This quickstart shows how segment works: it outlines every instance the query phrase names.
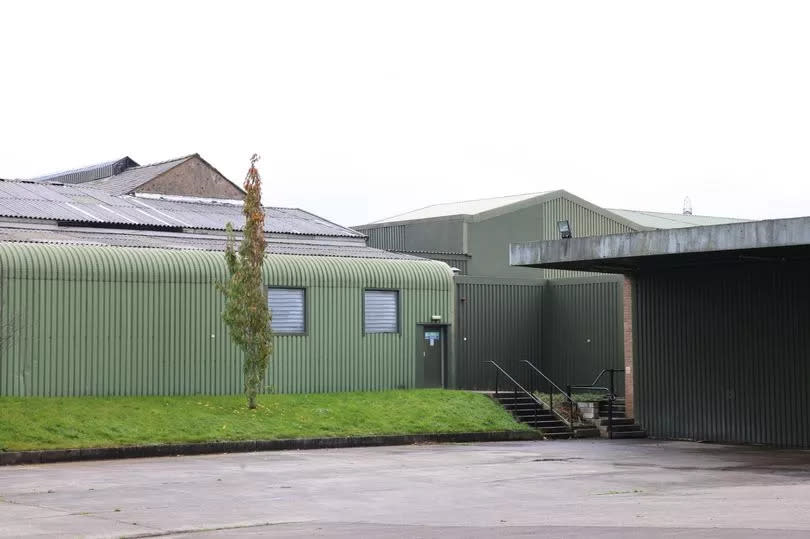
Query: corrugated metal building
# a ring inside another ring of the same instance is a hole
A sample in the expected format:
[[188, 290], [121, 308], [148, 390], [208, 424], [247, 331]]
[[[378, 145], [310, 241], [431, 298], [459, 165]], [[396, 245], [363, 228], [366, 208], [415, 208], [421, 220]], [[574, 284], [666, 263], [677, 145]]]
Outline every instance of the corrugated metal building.
[[590, 384], [602, 369], [623, 366], [622, 331], [622, 279], [550, 268], [539, 270], [510, 266], [508, 262], [509, 243], [539, 238], [549, 240], [559, 238], [558, 221], [568, 220], [575, 237], [597, 236], [660, 228], [671, 228], [737, 220], [702, 216], [641, 211], [605, 209], [563, 190], [541, 192], [433, 205], [353, 228], [368, 235], [369, 246], [444, 261], [457, 268], [456, 347], [457, 382], [460, 387], [478, 389], [493, 388], [495, 371], [484, 361], [495, 360], [522, 382], [529, 373], [522, 360], [530, 360], [562, 386]]
[[514, 244], [511, 250], [512, 263], [530, 267], [625, 273], [629, 285], [624, 298], [625, 308], [633, 313], [625, 322], [625, 365], [631, 405], [636, 418], [653, 437], [763, 444], [810, 448], [810, 415], [806, 402], [810, 387], [810, 217], [719, 225], [612, 236]]
[[[214, 285], [227, 277], [223, 254], [217, 252], [144, 248], [14, 244], [0, 244], [0, 324], [11, 338], [4, 346], [0, 366], [0, 395], [51, 396], [82, 395], [217, 394], [241, 392], [241, 353], [231, 342], [221, 318], [223, 298]], [[318, 392], [406, 388], [441, 385], [441, 380], [424, 380], [420, 330], [436, 315], [451, 321], [453, 314], [453, 277], [444, 263], [418, 260], [355, 258], [336, 256], [268, 255], [263, 269], [266, 286], [303, 292], [303, 331], [278, 331], [267, 384], [279, 392]], [[363, 300], [369, 290], [397, 291], [398, 328], [365, 328]]]
[[[231, 343], [221, 317], [223, 298], [214, 285], [226, 277], [224, 225], [230, 221], [238, 232], [243, 224], [240, 201], [228, 197], [242, 191], [222, 184], [214, 168], [195, 155], [163, 163], [117, 170], [113, 162], [68, 173], [75, 186], [47, 181], [0, 181], [0, 395], [50, 396], [236, 393], [242, 390], [240, 352]], [[453, 339], [454, 293], [451, 270], [446, 264], [368, 247], [362, 234], [295, 208], [266, 208], [265, 233], [268, 245], [264, 276], [277, 344], [266, 383], [278, 392], [317, 392], [441, 386], [447, 384]], [[152, 192], [153, 188], [170, 191], [168, 195]], [[91, 178], [113, 170], [111, 177]]]
[[555, 271], [535, 272], [508, 266], [508, 245], [512, 242], [541, 238], [550, 239], [558, 237], [557, 221], [568, 219], [577, 236], [618, 233], [644, 229], [637, 224], [563, 190], [551, 191], [434, 205], [352, 228], [369, 236], [369, 246], [387, 250], [443, 260], [456, 265], [462, 275], [480, 277], [526, 279], [533, 280], [564, 276]]

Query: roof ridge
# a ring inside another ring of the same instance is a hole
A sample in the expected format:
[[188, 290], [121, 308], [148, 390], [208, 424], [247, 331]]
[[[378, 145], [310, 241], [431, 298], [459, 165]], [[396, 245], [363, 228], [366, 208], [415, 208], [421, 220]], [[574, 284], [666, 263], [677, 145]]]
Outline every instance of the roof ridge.
[[484, 197], [480, 198], [437, 203], [410, 210], [387, 217], [374, 221], [368, 224], [380, 224], [386, 222], [392, 222], [391, 220], [408, 214], [415, 213], [428, 208], [457, 204], [465, 204], [474, 202], [487, 201], [509, 198], [527, 196], [540, 196], [554, 191], [556, 190], [552, 190], [505, 195], [490, 197]]
[[166, 164], [171, 162], [184, 160], [188, 159], [192, 157], [199, 157], [199, 153], [194, 153], [183, 156], [161, 161], [137, 166], [126, 169], [121, 173], [131, 170], [135, 169], [139, 169]]
[[448, 204], [461, 204], [471, 202], [476, 202], [484, 200], [492, 200], [506, 198], [510, 198], [519, 196], [536, 195], [540, 195], [546, 193], [550, 191], [541, 191], [539, 192], [534, 192], [520, 193], [508, 195], [504, 195], [491, 197], [484, 197], [473, 199], [462, 200], [450, 202], [439, 203], [427, 206], [428, 207], [439, 205]]

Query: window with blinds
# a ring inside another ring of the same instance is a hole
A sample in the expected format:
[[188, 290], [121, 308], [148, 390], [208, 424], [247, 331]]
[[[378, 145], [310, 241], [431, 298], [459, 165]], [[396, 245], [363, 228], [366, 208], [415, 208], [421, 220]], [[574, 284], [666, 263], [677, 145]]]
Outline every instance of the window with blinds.
[[268, 288], [268, 305], [272, 313], [271, 327], [274, 332], [280, 334], [301, 334], [306, 332], [305, 303], [305, 290], [293, 288]]
[[364, 329], [365, 333], [399, 333], [398, 296], [398, 291], [382, 290], [366, 290], [364, 294]]

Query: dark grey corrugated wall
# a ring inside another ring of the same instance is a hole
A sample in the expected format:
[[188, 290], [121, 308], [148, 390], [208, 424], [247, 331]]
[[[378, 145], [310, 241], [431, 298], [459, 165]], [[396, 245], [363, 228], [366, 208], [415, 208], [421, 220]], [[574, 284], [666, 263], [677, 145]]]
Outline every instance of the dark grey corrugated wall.
[[492, 366], [484, 363], [493, 359], [516, 377], [526, 369], [520, 366], [520, 360], [534, 360], [540, 355], [540, 335], [543, 289], [543, 282], [525, 282], [505, 280], [488, 280], [480, 278], [457, 277], [456, 309], [457, 315], [456, 342], [456, 387], [468, 389], [488, 389], [493, 387], [495, 378]]
[[372, 247], [394, 251], [401, 251], [405, 250], [405, 225], [398, 225], [394, 226], [383, 226], [357, 229], [368, 236], [368, 245]]
[[810, 447], [810, 413], [806, 404], [810, 389], [810, 263], [795, 263], [748, 265], [642, 275], [637, 280], [635, 328], [636, 352], [635, 373], [636, 395], [636, 416], [652, 436], [657, 437], [772, 444], [781, 446]]
[[[560, 386], [590, 384], [603, 368], [624, 368], [623, 341], [622, 277], [601, 277], [549, 280], [545, 289], [543, 310], [543, 338], [540, 368]], [[615, 377], [615, 387], [617, 394], [624, 395], [624, 376], [618, 373]], [[606, 375], [600, 382], [607, 387], [610, 380]]]
[[[529, 371], [520, 361], [526, 359], [537, 365], [559, 385], [590, 383], [603, 367], [621, 368], [623, 363], [622, 300], [622, 281], [620, 277], [592, 277], [540, 282], [468, 277], [457, 276], [456, 386], [468, 389], [490, 389], [494, 387], [494, 369], [485, 361], [494, 359], [521, 383], [530, 384]], [[617, 391], [623, 395], [623, 376], [616, 376]]]

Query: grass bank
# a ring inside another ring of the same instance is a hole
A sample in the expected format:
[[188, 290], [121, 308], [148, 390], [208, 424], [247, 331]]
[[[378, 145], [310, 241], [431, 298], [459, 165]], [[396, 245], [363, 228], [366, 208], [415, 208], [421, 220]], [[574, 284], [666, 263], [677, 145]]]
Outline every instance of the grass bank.
[[247, 410], [243, 396], [16, 398], [0, 397], [0, 449], [5, 451], [123, 446], [127, 445], [242, 440], [337, 437], [394, 434], [409, 434], [528, 430], [499, 406], [484, 395], [460, 391], [436, 390], [399, 390], [394, 391], [296, 395], [262, 395], [259, 409]]

